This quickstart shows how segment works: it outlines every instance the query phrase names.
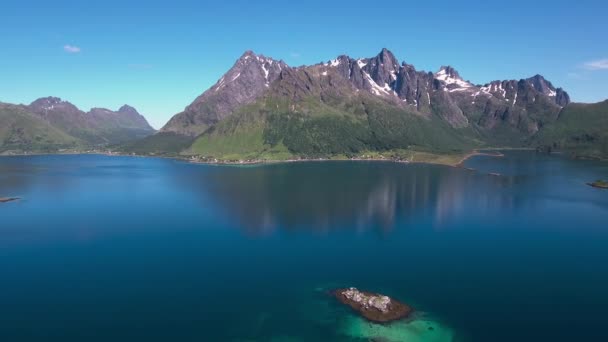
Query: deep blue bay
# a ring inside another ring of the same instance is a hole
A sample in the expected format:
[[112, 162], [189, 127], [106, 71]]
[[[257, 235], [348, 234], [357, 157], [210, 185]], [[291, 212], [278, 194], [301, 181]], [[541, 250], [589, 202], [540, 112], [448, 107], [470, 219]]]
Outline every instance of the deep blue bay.
[[[0, 341], [369, 341], [383, 336], [385, 342], [408, 338], [412, 341], [608, 341], [608, 192], [586, 186], [586, 182], [608, 177], [608, 162], [574, 160], [526, 151], [507, 151], [504, 158], [476, 156], [465, 163], [476, 171], [434, 165], [375, 162], [312, 162], [243, 167], [200, 165], [168, 159], [85, 155], [0, 157], [0, 196], [18, 196], [22, 200], [0, 204]], [[369, 324], [327, 294], [328, 290], [346, 286], [384, 293], [412, 305], [418, 310], [413, 320], [385, 325]]]

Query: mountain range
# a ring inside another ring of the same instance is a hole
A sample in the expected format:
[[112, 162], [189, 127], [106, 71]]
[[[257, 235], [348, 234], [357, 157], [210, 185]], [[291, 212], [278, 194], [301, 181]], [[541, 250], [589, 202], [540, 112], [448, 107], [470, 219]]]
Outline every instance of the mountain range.
[[217, 82], [156, 132], [134, 108], [125, 105], [116, 111], [96, 107], [85, 113], [70, 103], [54, 97], [38, 99], [29, 105], [0, 104], [0, 152], [9, 150], [22, 151], [108, 146], [129, 153], [181, 156], [223, 160], [278, 160], [292, 158], [346, 157], [389, 153], [395, 156], [408, 156], [412, 151], [437, 154], [456, 153], [484, 147], [531, 147], [548, 150], [564, 150], [577, 155], [608, 158], [608, 102], [589, 104], [571, 103], [570, 96], [540, 75], [518, 80], [497, 80], [482, 84], [475, 84], [465, 79], [452, 66], [443, 66], [436, 72], [418, 71], [413, 65], [399, 61], [388, 49], [382, 49], [376, 57], [355, 59], [345, 55], [315, 65], [292, 67], [281, 61], [246, 51]]
[[[562, 113], [578, 112], [584, 105], [572, 104], [568, 93], [539, 75], [519, 80], [496, 80], [481, 85], [465, 80], [452, 66], [443, 66], [435, 73], [417, 70], [413, 65], [401, 62], [386, 48], [375, 57], [356, 59], [343, 55], [326, 62], [308, 66], [292, 67], [281, 61], [246, 51], [236, 62], [213, 86], [198, 97], [182, 112], [177, 114], [155, 135], [133, 144], [129, 148], [140, 153], [174, 153], [220, 159], [269, 159], [325, 157], [335, 155], [355, 156], [368, 152], [410, 150], [445, 153], [489, 146], [502, 147], [531, 147], [544, 146], [577, 148], [578, 131], [572, 137], [545, 133], [562, 124]], [[606, 136], [595, 132], [591, 142], [601, 142]], [[608, 154], [608, 149], [600, 145], [592, 154]], [[594, 127], [594, 119], [578, 127]]]
[[0, 152], [5, 153], [36, 152], [52, 152], [63, 149], [75, 149], [80, 150], [88, 148], [103, 147], [124, 143], [142, 138], [155, 132], [142, 115], [138, 113], [136, 109], [127, 105], [122, 106], [118, 111], [114, 111], [102, 108], [94, 108], [85, 113], [69, 102], [56, 97], [48, 97], [38, 99], [28, 105], [19, 105], [0, 103]]

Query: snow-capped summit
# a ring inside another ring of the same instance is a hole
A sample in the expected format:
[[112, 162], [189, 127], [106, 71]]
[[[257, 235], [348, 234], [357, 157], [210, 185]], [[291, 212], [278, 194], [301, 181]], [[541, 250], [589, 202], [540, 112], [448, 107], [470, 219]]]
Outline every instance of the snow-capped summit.
[[465, 90], [470, 88], [474, 88], [474, 85], [467, 81], [463, 80], [455, 69], [450, 66], [442, 66], [438, 72], [434, 75], [436, 79], [440, 81], [445, 83], [448, 91], [460, 91]]

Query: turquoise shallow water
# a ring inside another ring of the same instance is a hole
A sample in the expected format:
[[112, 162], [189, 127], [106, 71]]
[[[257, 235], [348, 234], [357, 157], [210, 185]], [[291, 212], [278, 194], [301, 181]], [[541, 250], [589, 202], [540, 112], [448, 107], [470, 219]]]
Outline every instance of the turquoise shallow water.
[[[608, 192], [588, 187], [585, 182], [608, 177], [608, 163], [570, 160], [562, 157], [512, 151], [505, 158], [475, 157], [466, 163], [476, 171], [429, 165], [411, 165], [375, 162], [336, 162], [285, 164], [256, 167], [222, 167], [190, 164], [164, 159], [96, 156], [41, 156], [0, 158], [0, 196], [20, 196], [22, 201], [0, 204], [0, 341], [134, 341], [368, 341], [380, 337], [390, 340], [427, 341], [608, 341], [605, 310], [608, 304]], [[392, 295], [419, 310], [412, 321], [385, 325], [369, 324], [332, 300], [326, 291], [347, 285]]]

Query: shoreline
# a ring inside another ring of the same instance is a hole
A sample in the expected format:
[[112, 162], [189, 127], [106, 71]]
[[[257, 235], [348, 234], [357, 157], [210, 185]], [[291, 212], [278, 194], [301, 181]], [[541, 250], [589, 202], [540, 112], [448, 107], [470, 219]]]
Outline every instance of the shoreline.
[[[459, 167], [464, 168], [464, 162], [469, 159], [475, 156], [481, 156], [498, 157], [502, 157], [506, 156], [502, 153], [498, 152], [499, 153], [495, 153], [479, 152], [478, 150], [474, 150], [463, 157], [459, 162], [459, 163], [455, 164], [454, 167]], [[496, 151], [501, 151], [498, 149], [496, 149]]]
[[[271, 160], [253, 159], [236, 161], [215, 159], [211, 160], [197, 159], [193, 156], [174, 156], [152, 155], [133, 154], [116, 152], [92, 151], [74, 152], [40, 153], [0, 154], [0, 158], [5, 157], [44, 156], [63, 155], [96, 155], [120, 157], [156, 158], [169, 159], [195, 164], [219, 166], [248, 166], [265, 165], [285, 163], [318, 162], [337, 162], [344, 161], [377, 162], [386, 162], [406, 164], [423, 164], [440, 165], [458, 168], [464, 168], [464, 162], [469, 159], [475, 156], [504, 157], [503, 153], [495, 153], [483, 152], [477, 149], [464, 154], [457, 154], [463, 156], [456, 161], [451, 162], [447, 161], [439, 161], [443, 157], [453, 156], [448, 154], [436, 154], [425, 152], [417, 152], [424, 155], [436, 157], [438, 161], [430, 160], [413, 160], [414, 155], [411, 160], [404, 158], [381, 158], [377, 157], [367, 158], [356, 157], [352, 158], [312, 158], [276, 160]], [[484, 150], [494, 151], [507, 150], [514, 150], [507, 148], [489, 148]]]

